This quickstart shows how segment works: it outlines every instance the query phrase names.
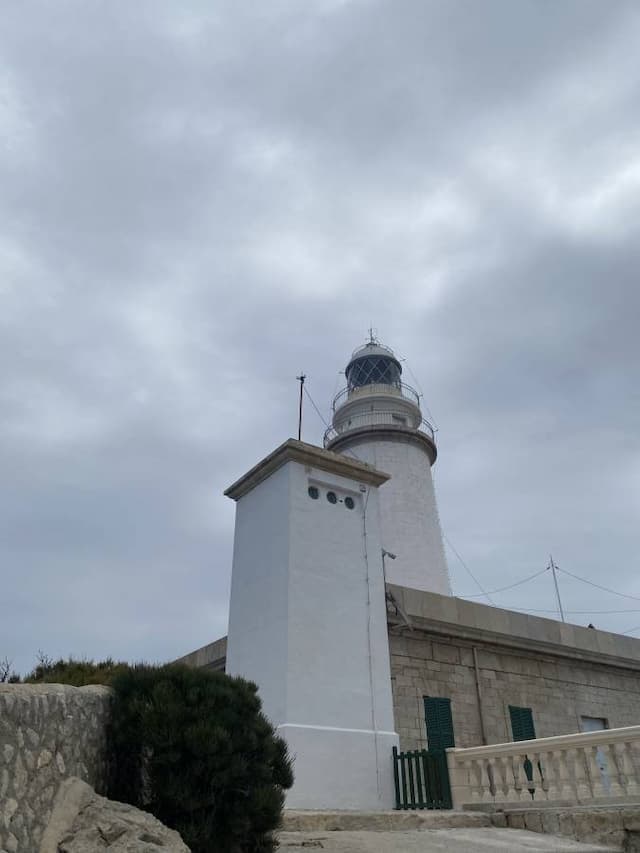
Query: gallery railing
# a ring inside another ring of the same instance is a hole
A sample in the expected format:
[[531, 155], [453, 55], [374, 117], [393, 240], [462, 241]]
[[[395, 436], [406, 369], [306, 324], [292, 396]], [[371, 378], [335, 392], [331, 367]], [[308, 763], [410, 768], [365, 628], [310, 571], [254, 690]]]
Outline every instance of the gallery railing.
[[388, 426], [412, 428], [424, 433], [435, 445], [435, 436], [433, 428], [429, 422], [423, 419], [416, 427], [409, 417], [405, 417], [397, 412], [373, 410], [354, 414], [347, 419], [338, 423], [337, 428], [332, 425], [327, 428], [324, 435], [324, 447], [338, 436], [354, 430], [371, 426], [376, 427]]
[[420, 396], [417, 391], [410, 386], [404, 383], [399, 382], [394, 384], [378, 383], [371, 383], [355, 387], [345, 387], [334, 397], [333, 404], [333, 412], [346, 402], [361, 396], [379, 394], [404, 398], [419, 407], [420, 403]]

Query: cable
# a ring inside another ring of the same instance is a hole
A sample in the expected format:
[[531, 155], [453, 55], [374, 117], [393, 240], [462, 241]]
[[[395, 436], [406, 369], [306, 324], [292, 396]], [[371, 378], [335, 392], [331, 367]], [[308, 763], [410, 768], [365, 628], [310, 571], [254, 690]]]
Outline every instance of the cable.
[[430, 420], [430, 423], [436, 432], [440, 430], [439, 429], [434, 417], [429, 408], [424, 401], [424, 394], [421, 386], [416, 376], [413, 372], [409, 363], [406, 357], [404, 357], [399, 360], [404, 363], [409, 372], [422, 400], [421, 408], [424, 408]]
[[[508, 586], [497, 589], [483, 594], [493, 595], [513, 588], [523, 584], [543, 574], [549, 570], [549, 566], [527, 577]], [[480, 594], [472, 594], [468, 595], [461, 595], [462, 598], [467, 598], [480, 597]]]
[[[313, 407], [327, 429], [331, 429], [331, 426], [324, 417], [306, 387], [307, 386], [303, 386], [304, 392], [309, 399]], [[358, 461], [364, 464], [370, 464], [358, 456], [351, 448], [346, 448], [339, 451], [343, 454], [349, 454]]]
[[639, 625], [632, 628], [621, 632], [621, 634], [629, 634], [634, 632], [640, 630], [640, 625]]
[[306, 395], [309, 399], [313, 407], [327, 429], [330, 428], [330, 425], [324, 417], [320, 411], [318, 407], [309, 393], [306, 387], [302, 386], [304, 387], [304, 391]]
[[[611, 615], [640, 612], [640, 610], [631, 609], [629, 610], [597, 610], [593, 611], [587, 610], [566, 610], [565, 613], [573, 615]], [[557, 608], [553, 609], [537, 609], [514, 607], [509, 605], [508, 609], [518, 611], [534, 613], [558, 613]]]
[[443, 537], [444, 539], [473, 580], [492, 606], [497, 606], [490, 597], [490, 596], [484, 589], [471, 570], [464, 561], [456, 549], [443, 531]]
[[640, 597], [623, 593], [617, 591], [600, 585], [596, 583], [576, 575], [557, 566], [556, 569], [564, 574], [571, 576], [573, 578], [588, 584], [604, 591], [623, 597], [635, 600], [640, 602]]

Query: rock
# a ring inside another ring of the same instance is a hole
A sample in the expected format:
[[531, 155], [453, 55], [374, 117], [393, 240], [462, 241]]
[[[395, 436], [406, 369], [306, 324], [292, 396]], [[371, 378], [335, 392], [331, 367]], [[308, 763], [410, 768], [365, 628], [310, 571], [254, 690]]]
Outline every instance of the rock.
[[40, 769], [44, 767], [49, 765], [53, 758], [52, 754], [49, 750], [45, 749], [40, 752], [37, 762], [37, 769]]
[[3, 814], [3, 820], [4, 826], [8, 829], [10, 825], [11, 820], [18, 808], [18, 804], [16, 800], [12, 798], [10, 798], [5, 801], [4, 805]]
[[62, 782], [56, 795], [52, 814], [42, 839], [39, 853], [102, 853], [107, 846], [110, 853], [189, 853], [189, 849], [176, 832], [167, 828], [153, 816], [130, 805], [111, 801], [97, 794], [88, 784], [77, 778], [71, 777]]
[[60, 752], [56, 752], [55, 758], [59, 773], [64, 776], [66, 769], [64, 759]]

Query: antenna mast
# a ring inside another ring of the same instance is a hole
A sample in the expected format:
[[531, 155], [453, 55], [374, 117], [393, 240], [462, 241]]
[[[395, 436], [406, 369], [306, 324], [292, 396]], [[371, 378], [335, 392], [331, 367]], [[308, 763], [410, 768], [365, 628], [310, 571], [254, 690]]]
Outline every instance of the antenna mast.
[[299, 403], [298, 426], [298, 440], [301, 441], [302, 416], [303, 410], [303, 387], [306, 376], [303, 372], [295, 378], [300, 382]]
[[557, 567], [554, 563], [552, 556], [550, 554], [550, 564], [548, 568], [550, 568], [552, 572], [557, 600], [559, 610], [562, 622], [566, 622], [565, 618], [561, 600], [560, 596], [559, 589], [556, 572]]

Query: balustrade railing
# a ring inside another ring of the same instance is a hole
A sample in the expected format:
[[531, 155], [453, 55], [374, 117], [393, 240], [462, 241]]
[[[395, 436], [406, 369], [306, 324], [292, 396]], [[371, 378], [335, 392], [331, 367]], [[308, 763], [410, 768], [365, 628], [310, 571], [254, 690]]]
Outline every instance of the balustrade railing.
[[371, 383], [354, 387], [345, 387], [334, 397], [333, 404], [333, 411], [334, 411], [348, 401], [363, 396], [370, 396], [376, 394], [401, 397], [420, 407], [420, 396], [416, 390], [405, 383], [399, 382], [394, 384], [378, 383]]
[[454, 748], [446, 750], [454, 808], [485, 804], [529, 804], [550, 801], [577, 803], [603, 802], [617, 800], [640, 801], [640, 726], [629, 727], [462, 749]]
[[417, 429], [427, 435], [435, 445], [435, 437], [433, 428], [424, 418], [417, 425], [414, 419], [395, 412], [374, 410], [351, 415], [348, 419], [339, 423], [337, 429], [333, 426], [328, 427], [324, 435], [324, 447], [337, 436], [357, 429], [372, 426], [385, 426], [406, 427]]

